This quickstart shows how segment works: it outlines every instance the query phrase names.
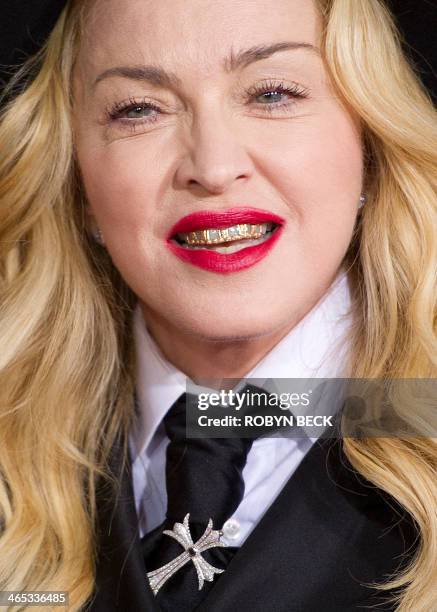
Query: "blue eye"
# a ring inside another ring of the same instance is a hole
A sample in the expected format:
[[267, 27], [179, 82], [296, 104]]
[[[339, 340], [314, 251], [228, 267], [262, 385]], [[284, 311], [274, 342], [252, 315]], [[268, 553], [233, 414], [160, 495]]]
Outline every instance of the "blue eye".
[[308, 97], [310, 91], [294, 83], [289, 86], [282, 83], [268, 82], [257, 86], [256, 86], [247, 92], [250, 100], [256, 99], [261, 99], [262, 101], [258, 103], [266, 107], [269, 106], [275, 107], [280, 106], [288, 106], [290, 102], [281, 105], [281, 101], [288, 96], [294, 100]]
[[141, 118], [149, 116], [150, 111], [153, 110], [150, 106], [151, 105], [141, 105], [133, 108], [127, 109], [126, 109], [125, 113], [125, 117], [134, 119]]
[[268, 92], [264, 94], [262, 94], [258, 97], [269, 96], [265, 98], [265, 101], [276, 102], [281, 101], [273, 98], [276, 96], [281, 98], [283, 95], [283, 93], [281, 92]]
[[[286, 108], [292, 104], [298, 99], [306, 98], [309, 94], [309, 90], [302, 87], [295, 82], [288, 86], [282, 82], [267, 81], [251, 88], [245, 92], [245, 96], [246, 102], [251, 103], [255, 101], [265, 112], [270, 113]], [[119, 121], [133, 128], [137, 125], [153, 123], [158, 120], [159, 116], [166, 113], [158, 106], [145, 100], [138, 101], [134, 99], [130, 99], [126, 101], [115, 105], [107, 111], [110, 121]]]
[[156, 121], [158, 114], [162, 113], [161, 109], [154, 104], [144, 101], [139, 102], [135, 100], [131, 99], [127, 101], [115, 105], [115, 106], [108, 110], [108, 115], [111, 120], [124, 120], [133, 123], [137, 120], [140, 122], [145, 123]]

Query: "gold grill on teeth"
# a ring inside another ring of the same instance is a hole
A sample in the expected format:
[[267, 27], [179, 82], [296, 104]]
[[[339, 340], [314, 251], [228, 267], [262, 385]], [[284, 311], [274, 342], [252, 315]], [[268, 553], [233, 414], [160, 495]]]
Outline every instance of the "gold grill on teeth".
[[178, 234], [178, 237], [189, 245], [204, 245], [236, 241], [249, 238], [254, 239], [260, 238], [265, 235], [268, 229], [272, 229], [272, 223], [267, 224], [240, 224], [226, 228], [220, 229], [215, 228], [196, 231], [185, 234]]

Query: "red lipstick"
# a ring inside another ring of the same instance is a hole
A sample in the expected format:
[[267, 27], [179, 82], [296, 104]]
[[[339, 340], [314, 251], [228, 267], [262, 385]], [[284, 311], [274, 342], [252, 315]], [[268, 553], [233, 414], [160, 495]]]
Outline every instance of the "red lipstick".
[[[250, 208], [239, 207], [220, 211], [212, 211], [204, 210], [193, 213], [182, 218], [172, 227], [167, 236], [166, 243], [171, 252], [183, 261], [209, 271], [225, 274], [239, 271], [252, 266], [263, 259], [270, 251], [277, 242], [281, 234], [285, 222], [283, 218], [268, 211]], [[276, 226], [273, 232], [260, 244], [251, 245], [249, 239], [246, 246], [237, 252], [227, 254], [214, 251], [205, 247], [196, 249], [184, 247], [175, 240], [176, 234], [193, 232], [205, 229], [221, 229], [240, 224], [263, 224], [272, 222]]]

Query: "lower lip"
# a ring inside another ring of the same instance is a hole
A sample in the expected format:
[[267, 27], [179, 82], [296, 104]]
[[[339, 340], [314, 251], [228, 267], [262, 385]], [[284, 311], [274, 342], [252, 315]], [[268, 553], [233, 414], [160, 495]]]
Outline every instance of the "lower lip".
[[229, 254], [220, 253], [206, 249], [188, 249], [183, 247], [172, 241], [167, 242], [168, 248], [181, 260], [203, 269], [216, 273], [227, 274], [240, 271], [248, 268], [254, 265], [266, 257], [269, 252], [277, 242], [282, 232], [282, 225], [275, 230], [269, 239], [260, 244], [246, 247], [237, 252]]

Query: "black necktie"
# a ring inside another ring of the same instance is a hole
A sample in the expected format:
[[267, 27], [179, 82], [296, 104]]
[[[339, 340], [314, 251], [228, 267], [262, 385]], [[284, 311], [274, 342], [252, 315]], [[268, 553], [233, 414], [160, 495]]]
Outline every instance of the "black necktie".
[[[211, 518], [214, 530], [219, 530], [239, 506], [244, 494], [244, 481], [241, 475], [254, 439], [246, 438], [186, 438], [186, 402], [196, 402], [197, 396], [184, 393], [173, 405], [164, 418], [164, 426], [170, 441], [167, 447], [166, 463], [167, 507], [166, 519], [162, 524], [142, 538], [142, 546], [147, 572], [157, 569], [178, 557], [184, 550], [181, 544], [168, 535], [163, 534], [163, 530], [172, 530], [176, 522], [183, 523], [184, 518], [189, 512], [189, 527], [194, 544], [203, 535]], [[156, 594], [156, 599], [162, 610], [168, 612], [192, 612], [219, 578], [221, 574], [215, 574], [212, 581], [205, 581], [200, 591], [197, 572], [193, 562], [189, 561], [169, 578]], [[237, 549], [236, 547], [213, 548], [201, 552], [202, 558], [218, 569], [224, 569]]]

